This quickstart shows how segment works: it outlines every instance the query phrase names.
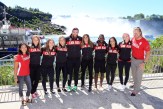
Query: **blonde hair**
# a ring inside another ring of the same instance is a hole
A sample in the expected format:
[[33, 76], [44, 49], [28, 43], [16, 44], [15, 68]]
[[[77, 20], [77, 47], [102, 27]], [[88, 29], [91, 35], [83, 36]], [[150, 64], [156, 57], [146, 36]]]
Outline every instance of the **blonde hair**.
[[36, 38], [37, 38], [39, 42], [38, 41], [38, 45], [37, 45], [40, 50], [41, 46], [40, 39], [38, 35], [33, 35], [32, 38], [32, 45], [34, 45], [33, 41], [35, 37]]
[[58, 41], [58, 45], [60, 45], [60, 40], [63, 38], [65, 41], [64, 47], [66, 44], [66, 40], [64, 36], [60, 36]]

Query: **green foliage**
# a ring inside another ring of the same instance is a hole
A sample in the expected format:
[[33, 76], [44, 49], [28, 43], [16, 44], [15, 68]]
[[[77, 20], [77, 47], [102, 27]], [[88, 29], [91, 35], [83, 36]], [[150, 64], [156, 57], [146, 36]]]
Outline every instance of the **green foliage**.
[[155, 39], [156, 40], [151, 41], [151, 47], [155, 49], [162, 48], [163, 48], [163, 36], [161, 36]]
[[136, 14], [133, 16], [122, 17], [123, 19], [136, 20], [163, 20], [163, 15], [158, 15], [154, 14], [145, 16], [143, 13], [138, 13], [140, 14]]
[[3, 66], [5, 67], [0, 67], [0, 86], [3, 85], [13, 85], [14, 83], [14, 76], [13, 67], [11, 66]]
[[135, 20], [140, 20], [146, 18], [143, 16], [145, 15], [141, 13], [139, 14], [135, 14], [134, 17]]

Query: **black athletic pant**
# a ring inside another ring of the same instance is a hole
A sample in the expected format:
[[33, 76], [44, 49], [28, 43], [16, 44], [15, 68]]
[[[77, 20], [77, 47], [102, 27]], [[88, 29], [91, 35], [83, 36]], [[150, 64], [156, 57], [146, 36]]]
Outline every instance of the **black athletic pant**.
[[93, 74], [92, 76], [93, 68], [93, 59], [89, 59], [91, 60], [82, 60], [81, 64], [81, 68], [82, 72], [81, 79], [82, 85], [84, 85], [85, 75], [86, 68], [88, 67], [89, 73], [89, 87], [93, 86], [92, 85], [92, 78]]
[[78, 82], [78, 77], [80, 65], [80, 58], [71, 59], [69, 58], [67, 62], [68, 72], [68, 86], [71, 86], [72, 76], [74, 72], [74, 76], [75, 86], [77, 86]]
[[48, 66], [44, 67], [46, 66], [41, 66], [42, 68], [42, 83], [44, 91], [47, 91], [46, 85], [47, 79], [47, 75], [49, 77], [50, 89], [51, 90], [53, 90], [54, 76], [54, 67], [52, 66]]
[[[107, 80], [107, 84], [112, 85], [115, 77], [115, 72], [117, 67], [117, 64], [106, 64], [106, 80]], [[111, 75], [111, 77], [110, 76]], [[110, 79], [111, 78], [111, 79]]]
[[60, 73], [62, 69], [63, 79], [62, 87], [65, 88], [65, 86], [67, 79], [67, 66], [66, 62], [64, 63], [56, 63], [56, 83], [58, 88], [59, 88], [60, 74]]
[[[120, 82], [122, 85], [126, 85], [128, 81], [129, 77], [129, 73], [131, 65], [131, 62], [122, 61], [118, 61], [119, 74]], [[123, 68], [125, 68], [125, 80], [123, 83]]]
[[30, 64], [30, 71], [31, 85], [32, 87], [31, 94], [35, 93], [37, 89], [40, 78], [40, 65], [34, 65]]

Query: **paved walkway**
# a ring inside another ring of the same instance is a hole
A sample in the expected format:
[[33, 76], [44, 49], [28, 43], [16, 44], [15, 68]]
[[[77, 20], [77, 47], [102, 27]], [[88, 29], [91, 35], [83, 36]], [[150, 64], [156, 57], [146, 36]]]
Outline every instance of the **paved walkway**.
[[127, 109], [163, 109], [163, 80], [161, 77], [160, 79], [152, 80], [147, 80], [142, 82], [142, 87], [143, 91], [135, 97], [131, 97], [130, 94], [130, 90], [132, 89], [127, 89], [123, 92], [119, 91], [118, 87], [120, 83], [116, 83], [113, 85], [114, 89], [110, 91], [107, 90], [107, 85], [104, 85], [105, 90], [103, 91], [93, 91], [89, 93], [86, 86], [85, 90], [80, 90], [80, 86], [77, 92], [65, 93], [57, 93], [54, 95], [48, 94], [50, 95], [44, 95], [43, 90], [38, 90], [39, 95], [41, 96], [37, 99], [33, 101], [35, 102], [27, 105], [28, 106], [23, 107], [20, 102], [18, 92], [16, 91], [17, 89], [15, 91], [11, 92], [0, 93], [0, 109]]

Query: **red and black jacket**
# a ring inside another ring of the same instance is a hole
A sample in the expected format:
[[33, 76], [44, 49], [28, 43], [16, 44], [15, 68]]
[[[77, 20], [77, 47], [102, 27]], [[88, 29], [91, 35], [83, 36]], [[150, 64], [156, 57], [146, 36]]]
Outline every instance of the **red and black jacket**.
[[108, 53], [107, 58], [107, 64], [113, 64], [111, 65], [116, 64], [117, 64], [117, 56], [119, 51], [119, 47], [118, 46], [114, 47], [112, 47], [108, 46], [107, 49], [107, 55]]
[[107, 51], [107, 44], [104, 40], [103, 42], [97, 41], [95, 44], [94, 51], [95, 49], [95, 61], [99, 61], [97, 60], [102, 61], [102, 60], [105, 61], [105, 55]]
[[88, 44], [85, 44], [81, 46], [82, 50], [82, 60], [89, 60], [93, 59], [93, 52], [94, 48], [92, 44], [92, 46]]
[[66, 38], [66, 43], [68, 51], [68, 58], [70, 59], [74, 59], [82, 57], [81, 56], [81, 50], [80, 52], [81, 48], [82, 37], [78, 36], [75, 38], [74, 38], [71, 36], [70, 36]]
[[37, 46], [32, 45], [30, 48], [30, 65], [40, 65], [41, 55], [42, 55], [41, 52], [41, 48], [40, 48]]
[[123, 41], [119, 43], [119, 59], [117, 60], [122, 61], [126, 61], [130, 62], [131, 60], [131, 48], [132, 42], [130, 41], [127, 43], [126, 43]]
[[63, 63], [67, 62], [67, 47], [65, 46], [58, 45], [56, 48], [56, 53], [57, 51], [56, 58], [56, 63]]
[[42, 48], [42, 61], [41, 65], [44, 66], [53, 66], [54, 61], [56, 54], [56, 50], [54, 46], [52, 49], [53, 50], [47, 50], [46, 48]]

